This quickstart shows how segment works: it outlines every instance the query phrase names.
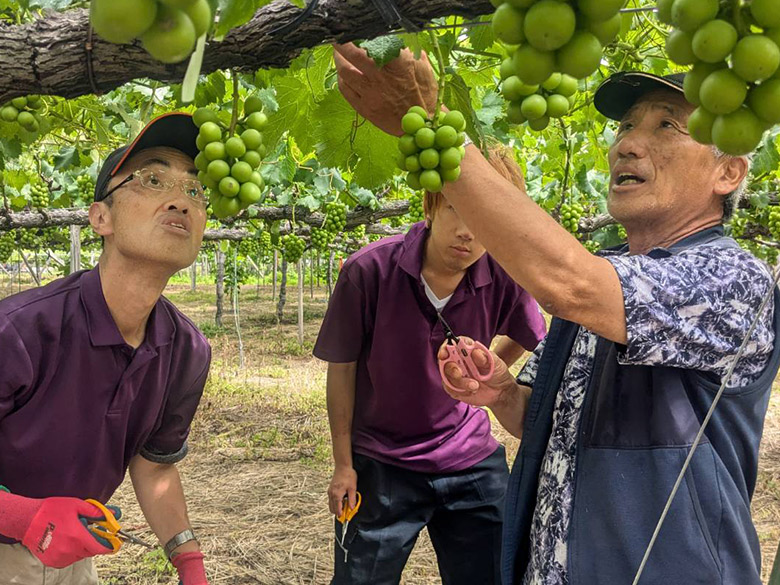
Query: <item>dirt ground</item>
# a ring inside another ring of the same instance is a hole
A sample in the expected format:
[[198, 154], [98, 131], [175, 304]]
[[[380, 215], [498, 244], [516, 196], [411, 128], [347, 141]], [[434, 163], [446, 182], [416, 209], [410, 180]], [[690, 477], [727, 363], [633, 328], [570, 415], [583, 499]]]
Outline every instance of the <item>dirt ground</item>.
[[[207, 572], [213, 585], [317, 585], [330, 583], [334, 543], [333, 521], [327, 510], [325, 492], [330, 476], [330, 449], [324, 393], [325, 366], [310, 355], [326, 306], [325, 291], [305, 292], [305, 338], [302, 348], [297, 341], [295, 291], [291, 290], [283, 324], [276, 324], [269, 286], [259, 291], [253, 284], [243, 287], [238, 311], [245, 366], [240, 368], [240, 350], [233, 313], [226, 315], [224, 329], [214, 327], [214, 287], [204, 285], [193, 293], [184, 284], [173, 284], [166, 293], [210, 338], [214, 350], [211, 375], [190, 439], [190, 456], [179, 466], [189, 503], [191, 520], [206, 555]], [[766, 582], [780, 537], [780, 389], [775, 389], [766, 423], [753, 511], [763, 550]], [[98, 567], [103, 583], [110, 585], [141, 585], [176, 584], [175, 575], [159, 552], [149, 553], [140, 547], [126, 546], [117, 556], [99, 558]], [[426, 534], [421, 535], [401, 582], [410, 585], [440, 584], [433, 551]], [[151, 543], [155, 540], [137, 506], [130, 483], [126, 480], [112, 502], [123, 507], [125, 527]], [[511, 455], [516, 451], [517, 442], [494, 426], [494, 431]], [[5, 296], [0, 282], [0, 297]]]

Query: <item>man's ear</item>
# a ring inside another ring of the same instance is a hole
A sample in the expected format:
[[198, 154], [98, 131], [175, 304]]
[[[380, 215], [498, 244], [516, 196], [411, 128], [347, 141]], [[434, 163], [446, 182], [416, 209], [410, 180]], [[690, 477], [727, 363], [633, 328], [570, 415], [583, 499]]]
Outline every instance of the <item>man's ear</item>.
[[89, 208], [88, 215], [91, 227], [96, 234], [102, 237], [106, 237], [113, 234], [113, 220], [110, 207], [106, 203], [101, 201], [92, 203]]
[[719, 166], [719, 170], [720, 174], [715, 184], [714, 190], [717, 195], [727, 195], [733, 192], [737, 189], [749, 172], [749, 165], [748, 160], [744, 157], [725, 157]]

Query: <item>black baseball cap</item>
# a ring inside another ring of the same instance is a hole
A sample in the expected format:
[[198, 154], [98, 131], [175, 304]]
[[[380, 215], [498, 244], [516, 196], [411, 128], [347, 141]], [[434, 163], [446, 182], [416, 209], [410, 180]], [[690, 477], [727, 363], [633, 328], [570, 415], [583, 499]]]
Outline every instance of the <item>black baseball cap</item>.
[[128, 159], [134, 154], [150, 148], [164, 146], [179, 150], [194, 159], [198, 153], [196, 142], [199, 130], [194, 122], [191, 114], [179, 112], [172, 112], [160, 116], [149, 122], [130, 145], [119, 148], [109, 155], [100, 170], [95, 186], [94, 201], [98, 202], [105, 198], [109, 182], [117, 174]]
[[670, 89], [684, 94], [683, 85], [685, 74], [681, 73], [664, 76], [659, 76], [642, 72], [619, 72], [606, 79], [596, 91], [594, 98], [594, 105], [598, 111], [608, 118], [619, 121], [640, 98], [650, 92], [661, 89]]

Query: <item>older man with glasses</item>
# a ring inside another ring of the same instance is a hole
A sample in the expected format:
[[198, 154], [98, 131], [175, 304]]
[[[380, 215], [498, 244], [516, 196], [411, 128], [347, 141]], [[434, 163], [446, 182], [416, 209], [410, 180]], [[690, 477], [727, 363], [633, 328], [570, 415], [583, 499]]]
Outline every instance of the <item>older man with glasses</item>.
[[[749, 168], [749, 158], [727, 156], [693, 140], [686, 126], [694, 107], [685, 100], [682, 75], [661, 77], [642, 72], [621, 72], [607, 79], [594, 94], [594, 108], [619, 123], [608, 156], [611, 179], [606, 198], [609, 211], [627, 229], [627, 247], [592, 256], [525, 193], [498, 175], [474, 146], [467, 146], [459, 180], [444, 187], [443, 194], [502, 268], [554, 317], [547, 337], [526, 364], [517, 381], [502, 367], [485, 383], [464, 377], [455, 363], [443, 366], [450, 395], [468, 404], [488, 407], [508, 431], [522, 440], [507, 487], [501, 562], [502, 584], [545, 585], [685, 584], [760, 585], [760, 544], [749, 508], [756, 484], [759, 445], [774, 380], [780, 366], [780, 297], [770, 269], [724, 234], [724, 223], [733, 211]], [[380, 70], [360, 47], [346, 45], [335, 48], [340, 90], [356, 110], [386, 132], [401, 136], [400, 118], [412, 104], [435, 104], [436, 86], [429, 63], [406, 52]], [[484, 369], [487, 354], [476, 349], [475, 364]]]
[[133, 143], [112, 153], [101, 169], [89, 215], [91, 226], [105, 242], [98, 266], [0, 301], [0, 485], [0, 583], [84, 585], [99, 583], [90, 557], [113, 552], [108, 542], [87, 529], [89, 524], [112, 514], [85, 501], [107, 502], [123, 479], [128, 468], [142, 512], [177, 569], [183, 585], [206, 585], [203, 556], [190, 526], [182, 486], [175, 464], [186, 456], [189, 428], [203, 391], [210, 365], [210, 347], [202, 333], [161, 294], [171, 275], [195, 261], [205, 229], [207, 202], [194, 165], [197, 129], [189, 115], [176, 113], [154, 119]]

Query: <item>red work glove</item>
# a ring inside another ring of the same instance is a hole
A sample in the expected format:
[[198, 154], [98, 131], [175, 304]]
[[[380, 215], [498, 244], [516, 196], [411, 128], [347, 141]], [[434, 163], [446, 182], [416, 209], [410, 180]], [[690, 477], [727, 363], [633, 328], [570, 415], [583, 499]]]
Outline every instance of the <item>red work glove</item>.
[[178, 572], [180, 580], [180, 585], [208, 585], [203, 561], [204, 555], [200, 552], [190, 552], [174, 555], [171, 561]]
[[54, 568], [65, 568], [83, 559], [102, 554], [111, 554], [113, 549], [105, 545], [86, 528], [89, 523], [105, 519], [102, 513], [94, 506], [76, 498], [58, 497], [36, 499], [0, 492], [0, 534], [19, 541], [46, 566]]

